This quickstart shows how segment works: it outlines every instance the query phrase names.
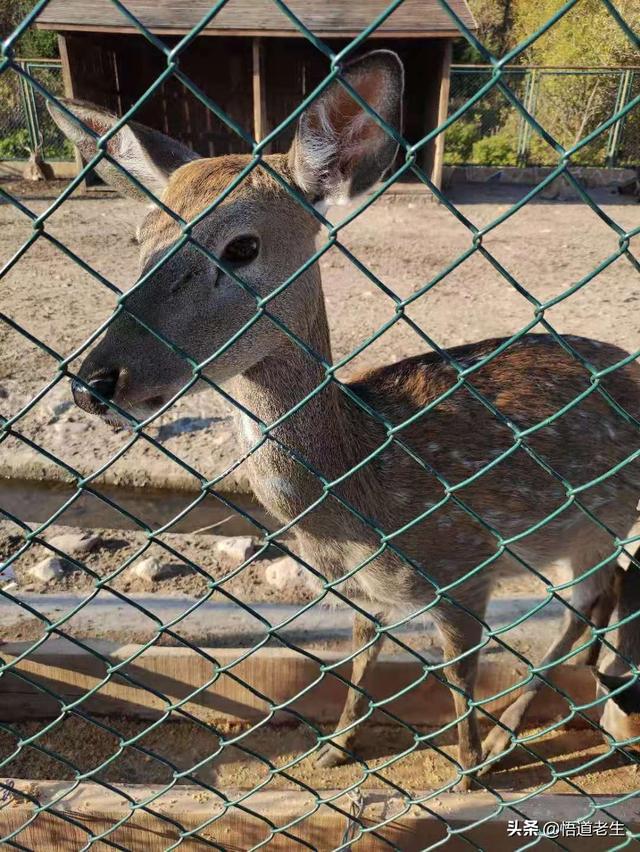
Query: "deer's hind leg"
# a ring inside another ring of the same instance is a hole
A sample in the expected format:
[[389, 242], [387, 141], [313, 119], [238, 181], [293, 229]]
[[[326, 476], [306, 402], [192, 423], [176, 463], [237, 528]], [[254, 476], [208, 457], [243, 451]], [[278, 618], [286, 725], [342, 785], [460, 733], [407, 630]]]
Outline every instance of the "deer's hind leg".
[[[604, 566], [593, 574], [583, 579], [579, 578], [581, 573], [596, 565], [606, 557], [606, 550], [595, 551], [591, 548], [583, 550], [572, 557], [572, 571], [577, 580], [571, 594], [571, 607], [565, 609], [561, 631], [548, 648], [540, 665], [546, 667], [566, 655], [587, 630], [594, 615], [604, 617], [608, 606], [608, 597], [611, 592], [615, 565]], [[522, 727], [530, 707], [542, 684], [541, 680], [536, 677], [527, 684], [521, 694], [502, 714], [499, 721], [490, 732], [483, 744], [484, 760], [497, 758], [507, 750], [513, 738]], [[480, 774], [490, 771], [496, 766], [495, 762], [483, 768]], [[594, 642], [590, 649], [599, 647], [599, 642]]]
[[443, 641], [444, 661], [453, 661], [444, 668], [443, 675], [450, 687], [454, 704], [457, 721], [459, 762], [465, 773], [455, 787], [456, 791], [468, 790], [472, 783], [472, 770], [482, 762], [482, 748], [475, 708], [469, 706], [469, 698], [473, 699], [478, 665], [478, 652], [482, 637], [484, 619], [489, 589], [486, 583], [475, 583], [472, 596], [467, 588], [465, 596], [452, 595], [453, 602], [443, 602], [433, 613]]

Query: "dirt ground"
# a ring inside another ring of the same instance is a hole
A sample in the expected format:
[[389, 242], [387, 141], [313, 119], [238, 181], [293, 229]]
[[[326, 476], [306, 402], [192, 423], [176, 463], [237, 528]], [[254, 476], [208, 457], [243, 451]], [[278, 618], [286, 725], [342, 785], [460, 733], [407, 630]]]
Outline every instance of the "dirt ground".
[[[618, 235], [582, 202], [533, 201], [487, 234], [482, 243], [503, 267], [540, 300], [550, 300], [578, 282], [618, 249]], [[471, 245], [470, 232], [444, 207], [423, 196], [379, 200], [341, 232], [342, 243], [382, 281], [403, 298], [418, 290]], [[3, 312], [62, 357], [69, 357], [114, 310], [116, 295], [49, 241], [40, 236], [2, 279]], [[441, 346], [450, 346], [497, 335], [511, 335], [532, 318], [532, 305], [477, 251], [407, 309], [407, 314]], [[126, 289], [135, 281], [137, 249], [133, 234], [141, 213], [134, 204], [108, 193], [75, 194], [47, 220], [46, 231], [119, 289]], [[561, 332], [584, 334], [634, 350], [638, 347], [640, 319], [632, 310], [640, 298], [640, 278], [627, 258], [620, 258], [584, 287], [548, 310], [545, 317]], [[85, 475], [107, 462], [131, 438], [127, 432], [117, 433], [72, 405], [67, 381], [59, 381], [15, 426], [16, 430]], [[231, 409], [210, 388], [183, 399], [148, 429], [151, 436], [209, 478], [224, 469], [236, 452]], [[334, 246], [320, 261], [336, 359], [352, 351], [393, 315], [393, 303]], [[0, 327], [0, 390], [3, 416], [12, 416], [57, 376], [55, 359], [5, 322]], [[116, 483], [196, 486], [195, 479], [142, 438], [106, 472], [105, 479]], [[509, 209], [529, 188], [485, 185], [451, 190], [450, 197], [464, 215], [478, 227], [486, 226]], [[428, 345], [404, 322], [398, 322], [343, 369], [343, 378], [363, 369], [424, 351]], [[0, 468], [8, 475], [69, 478], [67, 472], [24, 444], [10, 438], [0, 446]], [[28, 217], [7, 203], [0, 203], [0, 262], [4, 264], [18, 253], [33, 232]], [[640, 206], [605, 189], [591, 190], [607, 215], [627, 231], [640, 225]], [[34, 213], [43, 213], [64, 183], [25, 191], [24, 185], [10, 186]], [[242, 465], [226, 484], [232, 491], [244, 483]], [[632, 251], [640, 245], [639, 234], [631, 240]]]
[[[204, 764], [180, 779], [178, 783], [212, 785], [220, 790], [249, 789], [266, 782], [269, 789], [301, 789], [297, 781], [319, 789], [345, 789], [363, 777], [363, 762], [373, 769], [392, 761], [363, 779], [363, 788], [391, 790], [394, 783], [411, 792], [441, 788], [458, 777], [451, 761], [456, 759], [455, 735], [451, 732], [421, 743], [415, 750], [413, 734], [407, 728], [369, 723], [363, 725], [357, 745], [358, 762], [329, 769], [316, 767], [312, 750], [317, 738], [311, 726], [301, 723], [290, 728], [263, 726], [250, 731], [247, 726], [236, 726], [217, 731], [187, 722], [170, 722], [154, 727], [152, 723], [108, 716], [96, 724], [68, 717], [37, 738], [38, 744], [73, 764], [81, 773], [97, 769], [95, 779], [115, 783], [170, 784], [175, 769], [184, 773], [204, 760]], [[628, 793], [639, 788], [638, 764], [619, 754], [609, 755], [600, 735], [594, 730], [570, 730], [536, 736], [526, 745], [533, 755], [519, 747], [483, 781], [496, 791], [516, 790], [522, 792], [538, 789], [552, 780], [552, 768], [560, 774], [572, 770], [569, 780], [559, 779], [545, 792], [564, 793]], [[76, 774], [67, 763], [25, 746], [2, 770], [6, 775], [18, 778], [72, 780]], [[15, 725], [16, 733], [26, 739], [43, 729], [44, 723], [31, 722]], [[18, 738], [0, 732], [0, 754], [13, 754]], [[220, 735], [229, 740], [244, 734], [235, 744], [220, 749]], [[275, 773], [269, 781], [270, 764], [276, 767], [290, 766], [282, 775]], [[119, 750], [120, 742], [138, 736], [136, 743]], [[434, 731], [420, 726], [419, 736], [426, 737]], [[580, 768], [600, 756], [601, 760], [581, 772]], [[115, 754], [115, 759], [104, 769], [97, 768]]]

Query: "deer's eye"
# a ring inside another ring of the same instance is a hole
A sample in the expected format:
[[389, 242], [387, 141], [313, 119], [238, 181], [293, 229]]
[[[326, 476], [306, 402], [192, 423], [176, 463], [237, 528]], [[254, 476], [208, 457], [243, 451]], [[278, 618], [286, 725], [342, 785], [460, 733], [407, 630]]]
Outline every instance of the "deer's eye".
[[235, 267], [239, 267], [247, 264], [256, 258], [259, 252], [260, 244], [258, 238], [250, 235], [243, 235], [234, 239], [226, 246], [222, 255], [222, 260]]

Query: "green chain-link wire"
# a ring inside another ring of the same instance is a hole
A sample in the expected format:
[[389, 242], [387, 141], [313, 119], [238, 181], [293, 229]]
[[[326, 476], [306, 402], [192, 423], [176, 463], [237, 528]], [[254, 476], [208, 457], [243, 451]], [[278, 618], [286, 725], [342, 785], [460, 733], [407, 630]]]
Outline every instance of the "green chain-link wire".
[[[0, 514], [22, 530], [24, 542], [3, 564], [6, 568], [37, 543], [93, 577], [93, 590], [73, 608], [54, 619], [3, 589], [0, 594], [40, 621], [43, 635], [12, 662], [0, 664], [0, 676], [10, 674], [58, 702], [59, 714], [28, 738], [4, 722], [0, 728], [18, 741], [14, 752], [0, 761], [0, 768], [8, 765], [24, 747], [34, 749], [59, 762], [76, 777], [45, 805], [34, 794], [20, 793], [35, 806], [31, 818], [1, 841], [13, 848], [24, 849], [17, 836], [44, 811], [86, 833], [85, 850], [99, 843], [117, 849], [125, 849], [110, 837], [140, 809], [165, 821], [177, 831], [171, 850], [193, 839], [206, 846], [225, 849], [202, 833], [234, 808], [265, 824], [265, 838], [251, 849], [261, 848], [279, 835], [305, 848], [314, 848], [295, 831], [297, 826], [322, 807], [329, 807], [356, 826], [341, 850], [370, 834], [387, 847], [397, 849], [380, 831], [414, 807], [440, 820], [447, 834], [432, 849], [455, 837], [480, 850], [466, 832], [506, 811], [527, 818], [520, 806], [562, 779], [584, 798], [586, 810], [579, 822], [612, 808], [639, 792], [613, 796], [605, 808], [570, 777], [595, 766], [634, 741], [609, 741], [609, 751], [572, 770], [560, 771], [528, 745], [541, 734], [513, 736], [508, 752], [519, 746], [547, 767], [551, 778], [537, 789], [507, 801], [482, 778], [477, 782], [495, 797], [495, 810], [472, 825], [456, 829], [428, 805], [467, 773], [436, 744], [437, 737], [456, 726], [458, 718], [425, 735], [388, 707], [431, 675], [451, 687], [441, 671], [453, 662], [431, 663], [394, 634], [398, 628], [444, 601], [463, 609], [453, 595], [457, 587], [506, 553], [546, 584], [547, 596], [511, 623], [493, 630], [483, 621], [484, 637], [465, 657], [493, 641], [521, 660], [528, 670], [519, 683], [483, 700], [467, 696], [467, 704], [498, 724], [485, 705], [538, 678], [564, 696], [570, 709], [565, 717], [544, 729], [548, 733], [603, 702], [601, 698], [579, 706], [545, 677], [552, 664], [535, 666], [501, 637], [557, 599], [591, 627], [589, 639], [554, 663], [566, 661], [598, 640], [611, 649], [607, 634], [638, 615], [598, 630], [558, 594], [626, 554], [632, 561], [640, 535], [621, 539], [581, 502], [581, 494], [640, 457], [640, 448], [600, 477], [575, 487], [552, 469], [527, 441], [592, 394], [600, 394], [624, 421], [640, 431], [640, 423], [613, 400], [602, 386], [602, 379], [640, 355], [639, 350], [606, 369], [596, 370], [550, 325], [546, 312], [582, 288], [623, 255], [640, 271], [630, 244], [640, 227], [627, 232], [599, 207], [570, 169], [572, 157], [597, 137], [615, 128], [640, 101], [640, 97], [618, 99], [614, 115], [567, 150], [537, 122], [509, 85], [507, 67], [579, 2], [567, 1], [537, 31], [500, 59], [491, 54], [445, 0], [438, 4], [491, 69], [485, 83], [440, 125], [412, 146], [374, 112], [341, 75], [342, 65], [404, 0], [395, 0], [339, 52], [335, 52], [301, 22], [283, 0], [272, 1], [304, 38], [330, 61], [330, 72], [280, 125], [258, 143], [189, 79], [180, 68], [180, 56], [229, 0], [220, 0], [172, 50], [146, 28], [120, 0], [110, 0], [128, 23], [166, 58], [166, 69], [102, 138], [85, 128], [97, 141], [97, 153], [40, 216], [1, 187], [0, 195], [31, 223], [31, 234], [0, 271], [0, 281], [40, 238], [48, 241], [117, 296], [116, 311], [66, 358], [3, 313], [0, 319], [52, 359], [53, 378], [11, 418], [0, 418], [0, 444], [10, 436], [60, 467], [75, 484], [75, 492], [42, 524], [30, 526], [4, 507]], [[161, 410], [140, 423], [109, 401], [102, 400], [132, 424], [131, 438], [108, 460], [87, 477], [20, 432], [20, 422], [59, 382], [75, 376], [69, 366], [124, 312], [189, 364], [193, 377]], [[253, 152], [250, 162], [212, 203], [189, 223], [180, 218], [108, 154], [107, 143], [170, 76], [178, 80]], [[334, 224], [321, 215], [262, 158], [263, 151], [335, 80], [347, 90], [363, 109], [397, 141], [405, 155], [402, 164], [358, 208]], [[490, 223], [480, 228], [459, 211], [418, 165], [417, 154], [495, 88], [517, 111], [524, 125], [547, 142], [557, 155], [557, 165], [536, 187]], [[421, 667], [420, 677], [393, 695], [377, 701], [365, 693], [369, 706], [356, 725], [378, 711], [411, 734], [413, 745], [373, 768], [349, 751], [361, 770], [358, 780], [336, 793], [323, 795], [289, 772], [331, 738], [290, 705], [328, 676], [353, 686], [338, 669], [382, 636], [413, 656]], [[103, 158], [126, 175], [138, 189], [176, 221], [183, 235], [126, 294], [46, 230], [48, 219]], [[301, 206], [316, 217], [327, 238], [311, 258], [264, 298], [193, 237], [193, 227], [213, 210], [258, 166], [267, 171]], [[563, 177], [617, 237], [618, 248], [587, 275], [556, 296], [543, 303], [518, 282], [485, 247], [483, 238], [513, 215], [558, 177]], [[388, 190], [402, 176], [410, 174], [424, 184], [471, 235], [468, 248], [409, 297], [401, 299], [341, 242], [341, 231]], [[131, 295], [187, 243], [216, 264], [256, 301], [255, 316], [201, 364], [126, 308]], [[338, 250], [390, 300], [394, 315], [343, 359], [328, 364], [270, 311], [270, 303], [331, 248]], [[531, 320], [483, 359], [463, 368], [408, 316], [406, 309], [475, 253], [486, 259], [508, 284], [532, 304]], [[549, 334], [590, 373], [589, 387], [559, 411], [528, 429], [516, 429], [473, 385], [473, 374], [532, 329], [539, 327]], [[308, 395], [274, 423], [263, 423], [205, 375], [203, 370], [260, 319], [267, 319], [324, 368], [324, 378]], [[449, 389], [403, 423], [394, 425], [364, 403], [336, 373], [397, 323], [404, 323], [452, 366], [458, 378]], [[188, 391], [195, 382], [201, 380], [256, 423], [260, 436], [252, 448], [212, 480], [160, 444], [145, 429]], [[402, 430], [463, 387], [513, 433], [513, 445], [476, 473], [453, 485], [405, 444]], [[330, 482], [300, 454], [281, 444], [274, 430], [331, 383], [384, 428], [385, 437], [380, 446], [348, 472]], [[459, 492], [518, 450], [523, 450], [564, 488], [565, 500], [551, 514], [517, 535], [507, 539], [464, 502]], [[401, 528], [385, 534], [336, 491], [338, 485], [391, 446], [398, 448], [437, 479], [443, 490], [442, 499]], [[266, 441], [275, 442], [320, 482], [321, 496], [294, 519], [277, 529], [270, 529], [216, 487]], [[176, 517], [155, 529], [99, 490], [94, 481], [140, 440], [148, 443], [192, 476], [200, 492]], [[465, 575], [443, 587], [398, 549], [394, 539], [450, 502], [480, 523], [495, 540], [495, 552]], [[45, 531], [86, 493], [118, 512], [145, 534], [146, 542], [105, 578], [44, 540]], [[254, 554], [217, 580], [162, 539], [162, 535], [207, 497], [212, 497], [251, 523], [262, 541]], [[329, 497], [373, 529], [380, 544], [374, 553], [333, 582], [290, 551], [282, 536]], [[574, 581], [556, 585], [514, 553], [513, 545], [566, 511], [578, 508], [611, 537], [611, 553]], [[271, 549], [293, 557], [322, 582], [320, 594], [276, 625], [227, 590], [224, 585]], [[340, 585], [388, 549], [428, 579], [436, 592], [433, 602], [385, 626], [340, 591]], [[166, 622], [110, 584], [154, 543], [207, 579], [208, 590], [183, 612]], [[65, 631], [65, 625], [104, 589], [155, 623], [155, 635], [118, 664]], [[283, 631], [295, 620], [327, 597], [337, 598], [376, 624], [376, 634], [370, 643], [332, 664], [292, 642]], [[261, 622], [264, 638], [225, 665], [178, 633], [174, 628], [217, 592]], [[53, 634], [64, 637], [104, 664], [104, 677], [91, 689], [71, 702], [17, 667]], [[201, 655], [211, 666], [211, 677], [178, 702], [140, 682], [126, 668], [166, 635]], [[233, 669], [274, 638], [318, 665], [317, 679], [279, 705], [237, 675]], [[261, 721], [231, 737], [191, 714], [185, 706], [224, 675], [236, 681], [269, 707]], [[161, 716], [130, 738], [85, 710], [86, 702], [115, 677], [148, 691], [165, 705]], [[118, 738], [118, 749], [97, 767], [85, 772], [40, 741], [70, 715]], [[170, 718], [184, 719], [218, 737], [218, 749], [185, 771], [141, 743], [143, 737]], [[393, 783], [383, 772], [425, 742], [457, 767], [457, 777], [440, 788], [418, 796]], [[99, 833], [57, 806], [79, 783], [90, 780], [128, 800], [130, 813]], [[252, 733], [283, 712], [315, 734], [315, 745], [279, 768], [245, 743]], [[99, 776], [127, 748], [161, 763], [173, 773], [172, 781], [140, 802]], [[195, 774], [231, 746], [259, 761], [268, 771], [263, 781], [233, 799]], [[185, 780], [215, 795], [220, 811], [192, 829], [154, 809], [154, 801]], [[314, 797], [311, 807], [282, 827], [252, 809], [246, 801], [277, 776]], [[402, 809], [373, 825], [348, 811], [336, 800], [356, 790], [372, 775], [401, 797]], [[15, 58], [14, 45], [49, 1], [40, 0], [2, 45], [0, 72], [14, 73], [76, 122], [81, 123]], [[637, 49], [640, 41], [610, 0], [600, 0]], [[637, 837], [630, 829], [616, 850], [632, 844]], [[639, 673], [632, 660], [626, 660], [636, 679]], [[550, 838], [560, 848], [566, 848], [559, 838]]]

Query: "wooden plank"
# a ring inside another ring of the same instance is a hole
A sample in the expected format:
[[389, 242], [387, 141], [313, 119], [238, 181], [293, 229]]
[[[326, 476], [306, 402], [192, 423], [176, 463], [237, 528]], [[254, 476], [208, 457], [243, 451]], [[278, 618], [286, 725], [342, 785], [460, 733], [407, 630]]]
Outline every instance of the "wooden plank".
[[[289, 0], [288, 5], [293, 14], [315, 33], [333, 35], [360, 32], [388, 8], [388, 0], [336, 0], [321, 4], [314, 0]], [[51, 0], [38, 15], [38, 25], [52, 29], [68, 29], [71, 25], [96, 30], [100, 28], [135, 31], [131, 23], [110, 0]], [[223, 31], [230, 32], [266, 34], [299, 32], [294, 24], [269, 0], [235, 0], [223, 7], [205, 26], [207, 32]], [[181, 0], [127, 0], [127, 8], [142, 24], [153, 31], [171, 31], [185, 33], [200, 22], [211, 9], [211, 0], [192, 0], [188, 4]], [[424, 36], [430, 33], [454, 32], [458, 34], [455, 24], [437, 0], [406, 0], [380, 24], [379, 31], [388, 37], [393, 33], [418, 33]], [[475, 29], [475, 22], [465, 0], [450, 0], [450, 5], [467, 27]]]
[[264, 47], [262, 38], [253, 38], [252, 43], [252, 68], [253, 102], [253, 133], [256, 141], [260, 141], [267, 135], [268, 131], [266, 105], [266, 95], [264, 83]]
[[[68, 49], [67, 38], [62, 34], [58, 34], [57, 38], [59, 51], [62, 67], [62, 74], [65, 97], [70, 98], [75, 98], [76, 94], [74, 90], [73, 80], [73, 76], [71, 72]], [[77, 147], [73, 145], [75, 168], [72, 177], [77, 176], [83, 167], [82, 158]], [[82, 187], [86, 189], [86, 181], [82, 181]]]
[[[310, 720], [319, 723], [336, 723], [344, 704], [347, 688], [338, 675], [348, 679], [352, 664], [345, 663], [321, 677], [318, 659], [287, 648], [263, 648], [247, 656], [247, 649], [219, 648], [151, 647], [141, 652], [143, 646], [86, 639], [87, 650], [66, 639], [49, 637], [41, 646], [16, 663], [15, 669], [32, 679], [30, 684], [8, 670], [0, 680], [0, 720], [13, 721], [28, 718], [49, 718], [59, 713], [60, 701], [37, 688], [38, 684], [67, 702], [75, 700], [104, 681], [108, 666], [120, 667], [91, 697], [82, 702], [83, 711], [98, 715], [119, 712], [146, 718], [159, 718], [168, 703], [189, 698], [184, 708], [199, 718], [217, 722], [262, 719], [268, 711], [269, 701], [282, 706], [298, 695], [290, 707]], [[415, 683], [407, 693], [385, 705], [408, 723], [442, 725], [454, 718], [450, 691], [432, 675], [424, 679], [422, 666], [415, 658], [381, 657], [365, 687], [375, 700], [388, 699]], [[595, 681], [589, 667], [559, 665], [549, 677], [575, 702], [584, 704], [595, 698]], [[476, 698], [486, 698], [508, 689], [522, 679], [522, 670], [509, 663], [485, 661], [480, 664]], [[535, 699], [529, 719], [533, 723], [545, 723], [568, 713], [567, 701], [553, 689], [544, 687]], [[32, 643], [18, 642], [1, 645], [0, 656], [7, 663], [28, 651]], [[485, 705], [489, 712], [497, 714], [519, 694], [515, 692]], [[316, 652], [324, 663], [340, 663], [346, 652]], [[292, 718], [285, 710], [279, 712], [276, 722]]]
[[[611, 796], [586, 797], [569, 794], [542, 794], [523, 800], [522, 794], [500, 791], [501, 809], [496, 795], [482, 791], [463, 794], [416, 792], [414, 798], [424, 803], [407, 808], [402, 796], [384, 791], [364, 790], [360, 825], [349, 819], [352, 801], [338, 790], [321, 791], [323, 803], [316, 807], [316, 796], [296, 789], [275, 791], [263, 790], [243, 798], [242, 809], [234, 806], [224, 809], [221, 798], [196, 786], [175, 786], [163, 794], [163, 786], [117, 785], [119, 793], [94, 783], [82, 783], [69, 792], [70, 782], [8, 780], [16, 785], [13, 796], [0, 812], [0, 832], [3, 837], [15, 831], [22, 848], [56, 850], [79, 849], [93, 836], [108, 832], [107, 841], [133, 852], [161, 852], [179, 840], [181, 832], [195, 832], [179, 846], [191, 852], [216, 845], [225, 849], [249, 849], [265, 843], [271, 852], [288, 852], [305, 844], [319, 850], [342, 848], [345, 829], [350, 825], [357, 836], [363, 827], [370, 830], [355, 843], [358, 852], [376, 852], [394, 847], [407, 852], [417, 852], [445, 840], [448, 852], [462, 852], [470, 848], [516, 850], [535, 839], [508, 835], [508, 821], [525, 817], [542, 825], [547, 822], [572, 823], [586, 816], [593, 800], [596, 809], [589, 823], [619, 821], [634, 833], [640, 829], [637, 806], [632, 800], [610, 806]], [[624, 841], [624, 836], [601, 836], [561, 837], [562, 848], [584, 852], [600, 852]], [[34, 804], [20, 796], [20, 790], [35, 796], [42, 805], [57, 800], [51, 810], [34, 817]], [[245, 790], [224, 790], [231, 802], [247, 795]], [[539, 841], [535, 847], [544, 850], [559, 847], [552, 841]], [[149, 810], [131, 809], [131, 803], [151, 801]], [[277, 829], [290, 824], [288, 838]], [[464, 835], [447, 837], [449, 827]], [[123, 824], [114, 830], [115, 823], [121, 820]]]
[[[48, 24], [42, 24], [37, 21], [32, 25], [36, 29], [51, 31], [60, 31], [82, 33], [97, 33], [121, 35], [139, 35], [140, 31], [132, 26], [107, 26], [69, 23], [63, 22]], [[283, 29], [264, 30], [254, 29], [230, 28], [226, 29], [205, 29], [198, 37], [231, 37], [296, 38], [305, 39], [304, 35], [298, 31]], [[448, 30], [419, 30], [415, 31], [395, 30], [374, 31], [366, 39], [389, 39], [460, 38], [460, 31], [453, 29]], [[349, 29], [340, 31], [328, 30], [317, 30], [313, 33], [320, 38], [354, 38], [361, 34], [362, 30]], [[182, 36], [188, 33], [187, 29], [171, 27], [149, 27], [149, 31], [155, 34], [167, 36], [176, 35]]]
[[[451, 68], [452, 46], [452, 42], [446, 42], [443, 55], [437, 118], [437, 126], [439, 126], [446, 120], [448, 113], [450, 89], [450, 78]], [[440, 132], [435, 141], [435, 146], [433, 166], [431, 178], [438, 189], [442, 189], [442, 181], [444, 161], [445, 145], [445, 134]]]

